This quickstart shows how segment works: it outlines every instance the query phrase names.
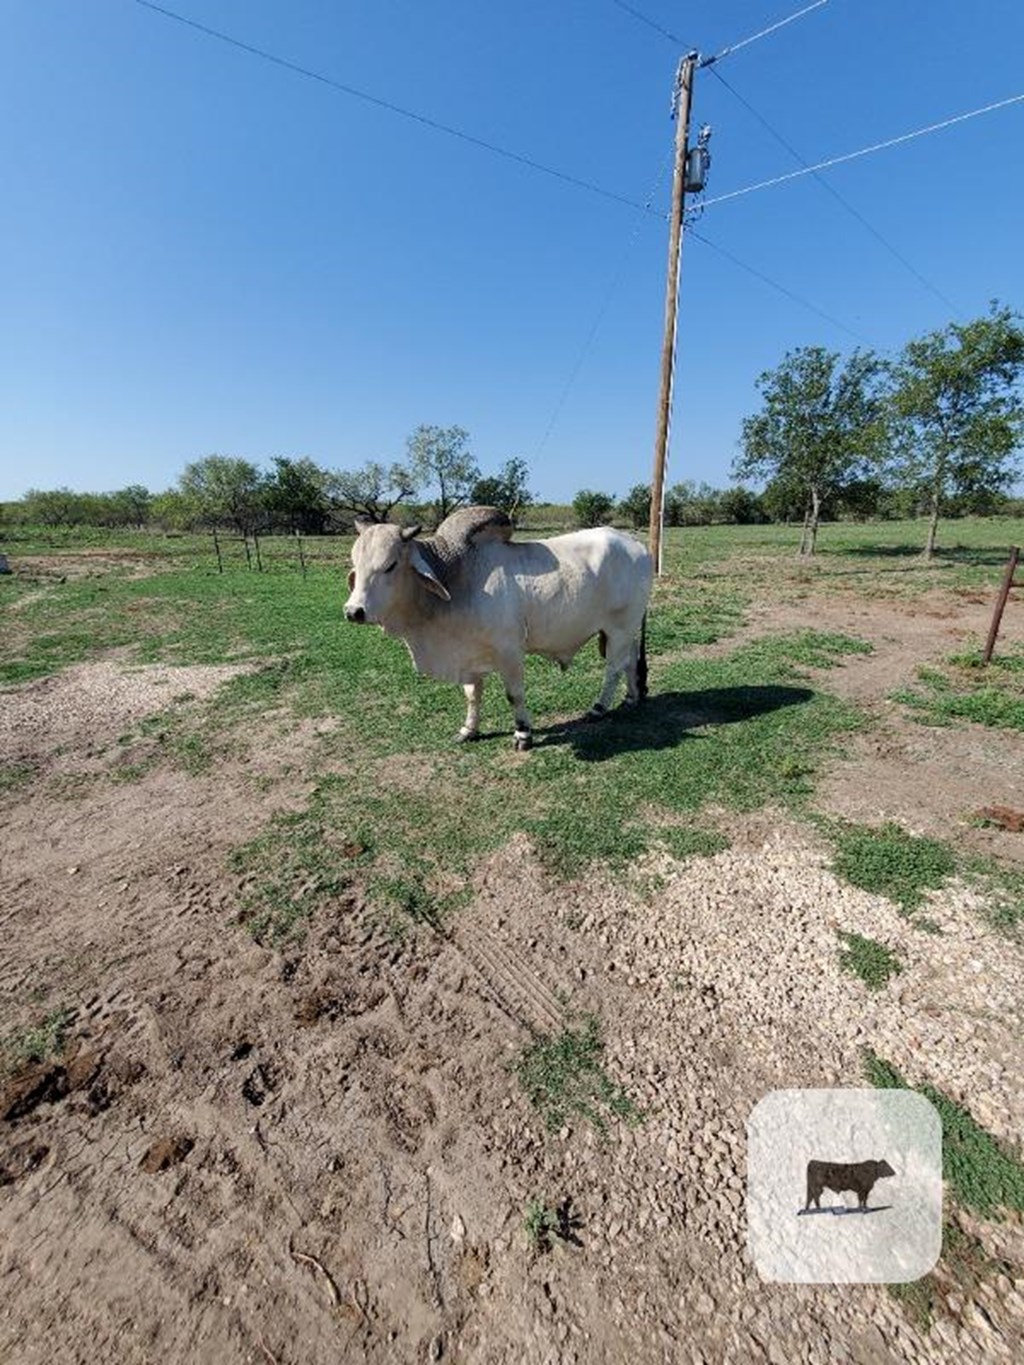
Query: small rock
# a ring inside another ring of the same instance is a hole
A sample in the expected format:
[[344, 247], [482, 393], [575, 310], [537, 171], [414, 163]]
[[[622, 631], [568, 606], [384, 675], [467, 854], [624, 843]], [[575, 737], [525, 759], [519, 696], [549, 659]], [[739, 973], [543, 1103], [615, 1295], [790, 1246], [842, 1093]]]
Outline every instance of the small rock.
[[466, 1230], [465, 1224], [460, 1215], [456, 1213], [453, 1218], [450, 1230], [451, 1239], [457, 1245], [461, 1245], [465, 1238]]
[[156, 1141], [147, 1151], [140, 1164], [141, 1170], [151, 1174], [161, 1172], [183, 1160], [193, 1148], [194, 1144], [192, 1140], [186, 1137], [166, 1138]]

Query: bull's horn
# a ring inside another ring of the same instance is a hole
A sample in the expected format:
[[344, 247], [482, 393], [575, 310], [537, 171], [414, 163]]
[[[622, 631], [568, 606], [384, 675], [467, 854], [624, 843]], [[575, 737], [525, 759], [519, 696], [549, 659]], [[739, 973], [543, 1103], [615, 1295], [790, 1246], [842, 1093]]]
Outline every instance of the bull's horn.
[[420, 524], [401, 528], [400, 534], [403, 540], [409, 540], [418, 535], [422, 528]]

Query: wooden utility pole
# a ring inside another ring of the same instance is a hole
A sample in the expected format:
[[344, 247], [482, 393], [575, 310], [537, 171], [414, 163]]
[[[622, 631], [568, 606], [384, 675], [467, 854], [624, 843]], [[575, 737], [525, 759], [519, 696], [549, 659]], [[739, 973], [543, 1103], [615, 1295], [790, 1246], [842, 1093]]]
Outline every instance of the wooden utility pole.
[[666, 459], [670, 420], [677, 323], [678, 286], [683, 222], [692, 87], [699, 53], [693, 51], [681, 59], [677, 72], [674, 99], [676, 123], [675, 158], [672, 199], [660, 392], [657, 414], [649, 530], [649, 547], [658, 575], [662, 570], [662, 531]]

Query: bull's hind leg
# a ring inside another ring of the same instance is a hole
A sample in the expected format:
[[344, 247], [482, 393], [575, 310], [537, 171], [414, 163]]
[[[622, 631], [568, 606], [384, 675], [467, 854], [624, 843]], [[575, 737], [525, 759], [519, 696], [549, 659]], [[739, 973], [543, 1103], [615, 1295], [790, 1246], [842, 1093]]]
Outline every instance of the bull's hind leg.
[[526, 707], [525, 698], [523, 665], [521, 660], [509, 660], [501, 670], [507, 698], [513, 709], [515, 722], [514, 747], [518, 752], [531, 749], [533, 741], [531, 716]]
[[463, 688], [467, 703], [467, 713], [466, 720], [456, 736], [457, 742], [465, 742], [477, 739], [479, 735], [480, 710], [483, 688], [483, 678], [477, 678], [471, 682], [466, 684]]
[[599, 720], [607, 714], [613, 703], [620, 678], [625, 674], [627, 678], [627, 700], [632, 703], [638, 699], [637, 678], [637, 645], [633, 632], [613, 628], [602, 633], [603, 651], [606, 661], [605, 681], [600, 696], [586, 714], [586, 720]]

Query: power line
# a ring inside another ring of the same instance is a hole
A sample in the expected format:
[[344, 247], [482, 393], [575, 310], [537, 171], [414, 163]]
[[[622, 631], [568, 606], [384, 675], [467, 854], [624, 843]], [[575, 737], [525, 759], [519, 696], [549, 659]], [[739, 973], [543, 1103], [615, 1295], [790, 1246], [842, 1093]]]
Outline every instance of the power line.
[[[150, 0], [133, 0], [140, 6], [242, 51], [340, 92], [462, 141], [611, 201], [636, 209], [645, 208], [635, 200], [563, 171], [553, 168], [524, 155], [329, 77], [168, 9]], [[644, 211], [663, 218], [651, 208]]]
[[[624, 276], [628, 258], [636, 242], [644, 217], [640, 212], [636, 217], [629, 237], [617, 267], [557, 400], [545, 429], [534, 451], [533, 458], [534, 464], [540, 456], [558, 420], [592, 347], [597, 334]], [[662, 184], [673, 158], [673, 153], [670, 148], [646, 199], [644, 208], [648, 210]]]
[[744, 39], [725, 48], [717, 54], [703, 59], [700, 64], [701, 67], [708, 67], [725, 57], [793, 22], [803, 16], [826, 4], [829, 0], [814, 0], [814, 3], [808, 5], [798, 11]]
[[758, 279], [800, 306], [810, 311], [865, 345], [871, 346], [870, 341], [852, 328], [745, 262], [726, 249], [691, 228], [687, 228], [688, 234], [729, 260], [740, 269]]
[[1024, 92], [947, 119], [923, 128], [812, 165], [705, 200], [705, 207], [720, 203], [819, 171], [911, 140], [1010, 105], [1024, 101]]
[[[814, 171], [814, 178], [839, 204], [867, 230], [927, 289], [956, 314], [960, 315], [961, 310], [914, 266], [868, 219], [818, 172]], [[748, 111], [806, 170], [810, 164], [783, 135], [741, 94], [713, 67], [709, 67], [710, 72]]]
[[689, 50], [689, 46], [674, 34], [663, 27], [636, 8], [622, 0], [611, 0], [616, 6], [632, 16], [637, 20], [668, 39], [676, 45]]

